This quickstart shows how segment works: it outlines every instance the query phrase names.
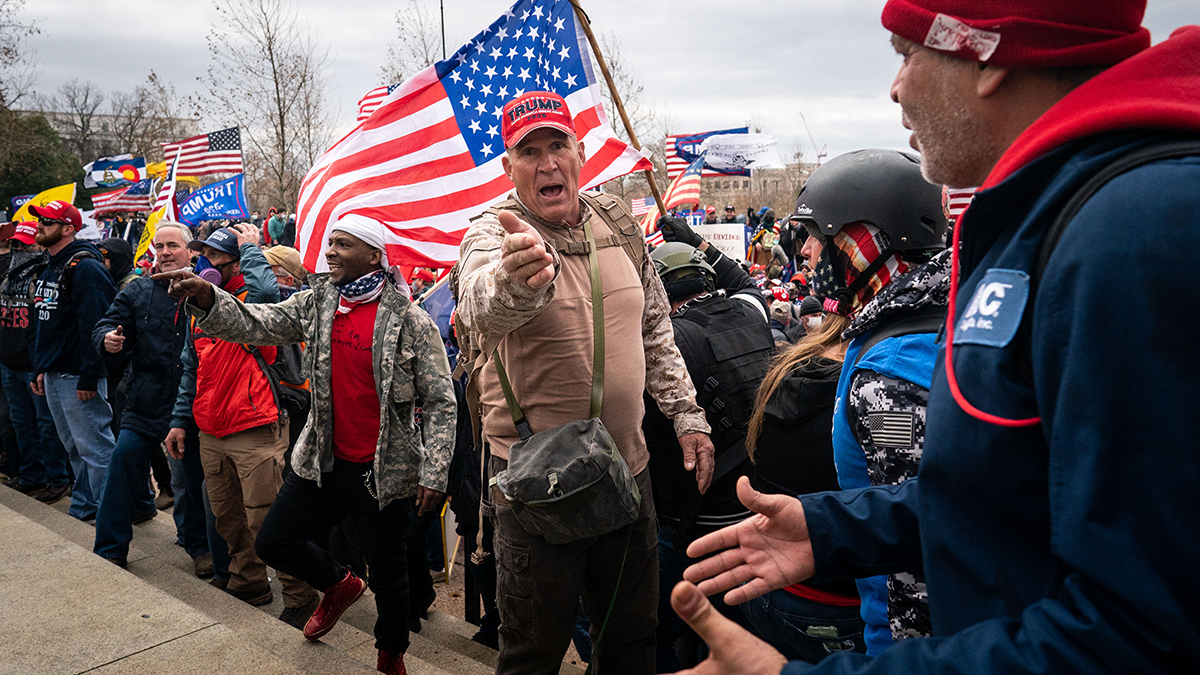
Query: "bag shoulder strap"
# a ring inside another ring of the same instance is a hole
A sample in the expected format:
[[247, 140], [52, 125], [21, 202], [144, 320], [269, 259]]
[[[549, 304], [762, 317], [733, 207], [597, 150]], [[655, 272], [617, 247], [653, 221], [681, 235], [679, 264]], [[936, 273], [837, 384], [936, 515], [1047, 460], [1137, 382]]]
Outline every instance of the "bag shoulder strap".
[[920, 308], [902, 317], [884, 324], [875, 329], [859, 351], [852, 365], [856, 364], [874, 347], [885, 339], [923, 333], [938, 333], [941, 329], [945, 322], [947, 307], [938, 305], [932, 305]]
[[[598, 418], [601, 412], [603, 399], [605, 342], [604, 335], [604, 318], [602, 282], [597, 249], [589, 218], [584, 223], [584, 231], [589, 250], [589, 261], [593, 307], [593, 378], [589, 414], [590, 418]], [[528, 439], [533, 433], [524, 414], [516, 400], [501, 359], [497, 353], [496, 358], [496, 368], [502, 390], [513, 421], [522, 440]], [[495, 347], [490, 351], [483, 354], [495, 353]]]

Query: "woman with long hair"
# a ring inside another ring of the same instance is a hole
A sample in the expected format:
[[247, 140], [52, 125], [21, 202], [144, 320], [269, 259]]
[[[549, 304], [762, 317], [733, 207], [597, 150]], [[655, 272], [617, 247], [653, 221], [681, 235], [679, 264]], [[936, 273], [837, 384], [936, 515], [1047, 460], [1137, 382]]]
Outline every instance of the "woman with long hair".
[[[837, 388], [847, 342], [842, 336], [851, 319], [835, 313], [825, 313], [819, 326], [777, 357], [761, 384], [749, 422], [746, 445], [755, 467], [751, 485], [761, 492], [793, 495], [839, 489], [834, 461], [831, 429]], [[769, 593], [742, 604], [744, 614], [756, 632], [787, 657], [815, 663], [833, 651], [846, 650], [865, 652], [864, 623], [860, 615], [858, 590], [852, 580], [819, 585], [800, 583]]]

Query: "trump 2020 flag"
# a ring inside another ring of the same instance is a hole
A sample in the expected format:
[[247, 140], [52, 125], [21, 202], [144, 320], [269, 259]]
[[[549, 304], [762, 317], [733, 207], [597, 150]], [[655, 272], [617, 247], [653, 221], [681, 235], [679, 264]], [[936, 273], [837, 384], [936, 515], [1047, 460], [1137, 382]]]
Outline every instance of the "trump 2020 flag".
[[144, 157], [133, 158], [131, 154], [100, 158], [84, 166], [85, 175], [84, 182], [84, 187], [89, 189], [101, 187], [119, 187], [133, 184], [147, 178], [146, 162]]
[[376, 219], [388, 226], [388, 258], [393, 264], [447, 268], [458, 260], [458, 247], [471, 218], [513, 189], [498, 159], [504, 152], [500, 116], [504, 103], [527, 91], [550, 90], [565, 98], [587, 157], [581, 176], [581, 190], [634, 171], [653, 168], [648, 158], [615, 137], [605, 114], [586, 39], [569, 0], [521, 0], [448, 59], [431, 66], [391, 91], [374, 112], [320, 158], [302, 182], [297, 215], [298, 244], [306, 267], [323, 272], [327, 227], [352, 212]]
[[244, 174], [239, 174], [231, 178], [213, 183], [191, 193], [178, 206], [179, 220], [189, 225], [196, 225], [205, 220], [232, 218], [250, 218], [250, 213], [247, 207], [244, 189]]

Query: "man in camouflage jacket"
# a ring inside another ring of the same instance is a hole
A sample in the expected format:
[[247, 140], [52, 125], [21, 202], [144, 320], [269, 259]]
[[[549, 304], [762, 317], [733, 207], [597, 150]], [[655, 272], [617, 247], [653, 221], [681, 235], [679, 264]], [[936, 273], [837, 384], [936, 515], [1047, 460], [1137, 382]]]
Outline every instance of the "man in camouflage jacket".
[[[447, 357], [437, 328], [428, 315], [413, 304], [384, 257], [382, 224], [352, 215], [332, 225], [327, 256], [331, 273], [310, 276], [311, 287], [276, 305], [244, 305], [185, 271], [156, 276], [172, 280], [171, 294], [193, 297], [188, 310], [201, 318], [197, 325], [211, 335], [255, 345], [306, 343], [302, 374], [312, 386], [312, 408], [290, 462], [294, 473], [287, 476], [257, 539], [258, 554], [271, 565], [305, 580], [325, 593], [321, 606], [305, 625], [305, 636], [315, 640], [329, 631], [342, 613], [365, 589], [367, 585], [310, 542], [320, 531], [350, 516], [363, 534], [379, 616], [374, 632], [383, 672], [404, 672], [395, 662], [408, 648], [408, 584], [403, 533], [416, 505], [422, 514], [439, 507], [444, 497], [456, 428], [456, 405]], [[414, 422], [414, 405], [423, 402], [424, 430]], [[298, 627], [306, 616], [284, 618]]]
[[508, 103], [501, 118], [507, 153], [501, 162], [517, 190], [474, 221], [461, 243], [458, 276], [458, 318], [471, 336], [471, 344], [490, 356], [472, 375], [479, 392], [483, 436], [491, 455], [491, 476], [507, 468], [510, 447], [519, 437], [500, 388], [495, 362], [503, 361], [515, 397], [535, 433], [588, 417], [592, 392], [594, 349], [591, 272], [584, 224], [593, 229], [603, 302], [604, 377], [601, 419], [629, 468], [642, 497], [641, 510], [634, 523], [602, 535], [556, 545], [524, 530], [497, 487], [490, 492], [497, 569], [497, 603], [501, 621], [497, 675], [558, 672], [582, 598], [583, 613], [591, 619], [593, 641], [603, 634], [590, 663], [596, 673], [640, 674], [654, 672], [658, 584], [657, 531], [648, 466], [649, 455], [641, 429], [645, 390], [670, 420], [684, 452], [686, 470], [694, 470], [702, 492], [711, 480], [713, 448], [704, 411], [696, 404], [694, 388], [673, 338], [669, 301], [645, 250], [643, 236], [619, 201], [578, 192], [584, 153], [563, 99], [550, 92], [530, 92]]

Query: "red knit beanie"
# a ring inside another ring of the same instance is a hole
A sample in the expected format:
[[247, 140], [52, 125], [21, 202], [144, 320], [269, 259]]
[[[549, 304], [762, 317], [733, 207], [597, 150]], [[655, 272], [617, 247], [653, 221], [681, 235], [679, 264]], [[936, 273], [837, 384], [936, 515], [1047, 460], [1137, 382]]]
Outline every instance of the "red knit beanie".
[[969, 60], [985, 62], [1004, 67], [1039, 67], [1102, 66], [1115, 64], [1149, 47], [1151, 34], [1141, 24], [1147, 0], [928, 0], [888, 0], [882, 15], [882, 23], [891, 32], [923, 46]]

